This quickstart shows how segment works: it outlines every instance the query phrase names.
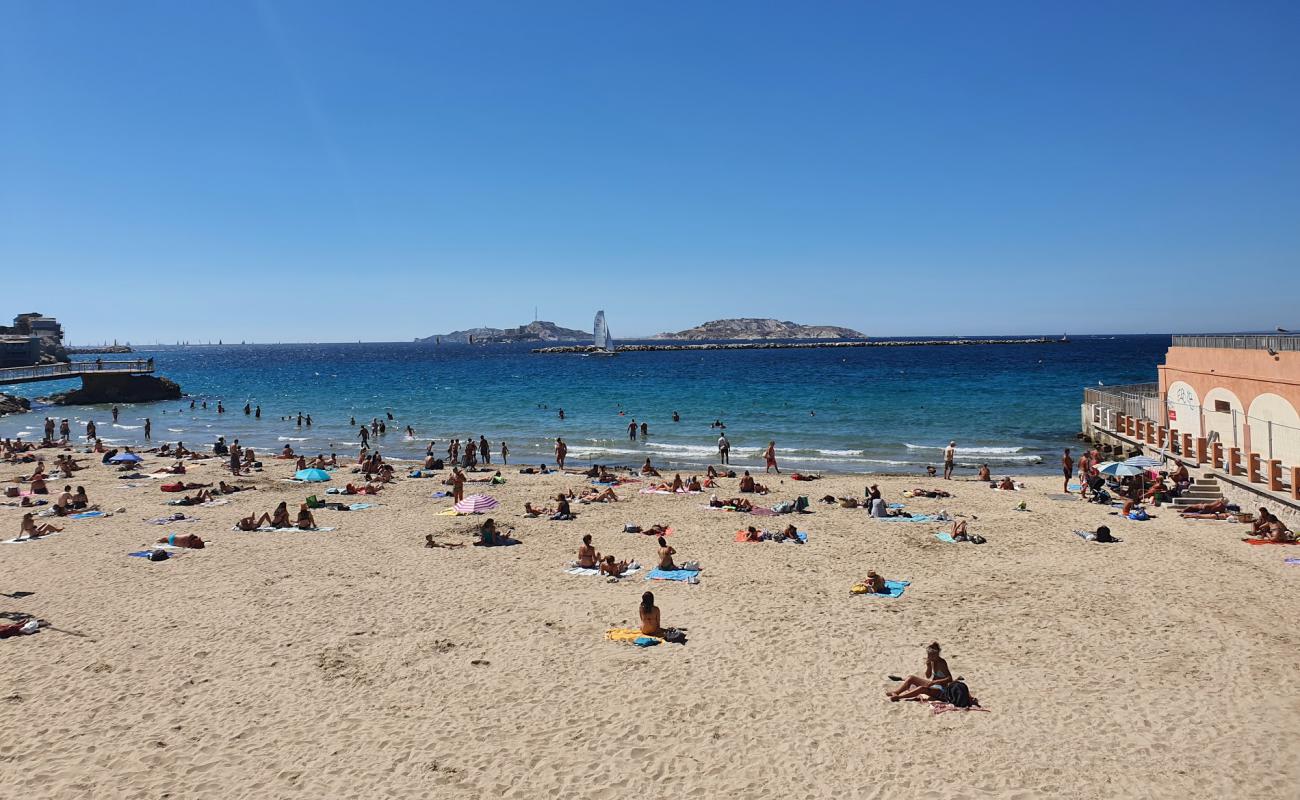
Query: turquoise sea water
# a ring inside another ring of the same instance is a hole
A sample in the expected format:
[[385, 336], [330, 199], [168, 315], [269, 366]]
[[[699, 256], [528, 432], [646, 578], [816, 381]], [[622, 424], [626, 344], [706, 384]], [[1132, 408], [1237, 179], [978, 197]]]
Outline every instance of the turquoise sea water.
[[[565, 437], [572, 461], [630, 465], [650, 456], [657, 465], [689, 467], [715, 461], [717, 432], [709, 423], [725, 421], [736, 465], [759, 465], [758, 450], [775, 439], [783, 467], [806, 470], [912, 472], [937, 461], [948, 439], [958, 440], [959, 464], [1019, 472], [1055, 471], [1061, 447], [1073, 445], [1084, 386], [1152, 381], [1170, 341], [1168, 336], [1078, 337], [1069, 344], [625, 353], [615, 358], [530, 354], [527, 347], [395, 343], [141, 348], [140, 355], [155, 357], [158, 373], [174, 379], [207, 409], [176, 401], [122, 407], [119, 423], [112, 425], [108, 406], [54, 408], [35, 406], [33, 413], [0, 419], [0, 436], [39, 437], [44, 416], [68, 417], [81, 434], [86, 420], [95, 419], [101, 437], [115, 444], [141, 444], [143, 417], [152, 418], [154, 438], [205, 448], [220, 434], [264, 451], [290, 445], [303, 453], [355, 453], [357, 437], [347, 420], [395, 417], [377, 443], [387, 456], [421, 458], [430, 438], [442, 454], [450, 438], [486, 435], [497, 449], [502, 439], [510, 442], [512, 464], [552, 462], [553, 437]], [[9, 387], [31, 398], [71, 388], [74, 381]], [[626, 425], [632, 418], [649, 423], [649, 438], [629, 442]], [[263, 407], [260, 421], [241, 413], [245, 401]], [[295, 425], [298, 411], [314, 417], [311, 429]], [[412, 441], [402, 432], [409, 423], [417, 432]], [[227, 413], [217, 415], [216, 401], [223, 400]]]

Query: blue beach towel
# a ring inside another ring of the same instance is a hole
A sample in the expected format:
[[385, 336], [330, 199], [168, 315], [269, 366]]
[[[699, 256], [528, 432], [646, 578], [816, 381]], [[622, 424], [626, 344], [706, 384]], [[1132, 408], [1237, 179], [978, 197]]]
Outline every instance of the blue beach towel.
[[932, 515], [914, 515], [911, 517], [873, 517], [874, 520], [888, 522], [909, 522], [913, 523], [928, 522], [932, 522], [938, 519]]
[[900, 503], [889, 503], [886, 508], [893, 510], [900, 510], [904, 508], [906, 504]]
[[70, 515], [69, 516], [70, 519], [86, 519], [104, 516], [104, 512], [100, 511], [88, 511]]
[[910, 585], [910, 581], [898, 581], [886, 580], [885, 584], [887, 591], [884, 593], [865, 593], [860, 596], [882, 597], [897, 598], [902, 596], [905, 588]]
[[354, 503], [349, 506], [349, 511], [358, 511], [370, 508], [374, 506], [374, 504], [368, 503]]
[[[149, 559], [151, 554], [152, 550], [141, 551], [133, 552], [126, 554], [130, 557], [136, 557]], [[168, 558], [162, 560], [169, 560], [183, 555], [183, 553], [173, 551], [166, 548], [160, 547], [156, 549], [165, 549], [168, 553]]]
[[642, 636], [632, 641], [636, 646], [645, 648], [646, 647], [655, 646], [659, 644], [660, 640], [654, 637]]
[[656, 580], [687, 581], [698, 576], [700, 571], [680, 569], [676, 570], [664, 570], [657, 568], [647, 573], [646, 580]]
[[935, 538], [942, 542], [949, 543], [958, 543], [953, 538], [951, 534], [946, 532], [940, 532], [934, 534]]

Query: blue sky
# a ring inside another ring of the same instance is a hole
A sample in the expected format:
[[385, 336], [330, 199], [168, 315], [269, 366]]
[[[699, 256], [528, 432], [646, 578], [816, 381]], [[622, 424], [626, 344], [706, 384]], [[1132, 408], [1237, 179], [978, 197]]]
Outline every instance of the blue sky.
[[209, 339], [273, 341], [399, 340], [476, 325], [509, 326], [540, 317], [581, 328], [603, 307], [617, 335], [647, 334], [729, 316], [761, 316], [854, 327], [872, 335], [1121, 332], [1298, 327], [1300, 228], [1300, 7], [1293, 3], [965, 3], [283, 2], [0, 2], [0, 268], [7, 291], [0, 316], [33, 309], [61, 317], [73, 341]]

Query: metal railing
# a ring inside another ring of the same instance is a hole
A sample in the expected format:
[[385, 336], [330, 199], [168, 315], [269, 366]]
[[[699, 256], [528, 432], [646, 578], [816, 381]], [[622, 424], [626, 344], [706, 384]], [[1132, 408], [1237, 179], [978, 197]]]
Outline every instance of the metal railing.
[[0, 368], [0, 384], [42, 380], [49, 380], [67, 377], [76, 377], [87, 374], [108, 373], [142, 373], [153, 372], [154, 368], [153, 358], [118, 361], [98, 360], [36, 365], [22, 367]]
[[1084, 390], [1085, 395], [1084, 402], [1094, 407], [1137, 418], [1152, 419], [1162, 418], [1158, 383], [1145, 383], [1106, 387], [1099, 389], [1089, 388]]
[[1245, 349], [1283, 351], [1300, 351], [1300, 335], [1285, 334], [1267, 335], [1241, 334], [1243, 335], [1173, 335], [1172, 340], [1172, 347], [1181, 347], [1227, 349]]

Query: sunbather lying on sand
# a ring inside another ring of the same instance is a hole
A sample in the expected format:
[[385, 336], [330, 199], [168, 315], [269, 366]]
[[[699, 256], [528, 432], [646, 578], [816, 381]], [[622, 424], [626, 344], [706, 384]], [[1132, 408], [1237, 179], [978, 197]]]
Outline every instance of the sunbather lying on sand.
[[441, 548], [452, 549], [464, 547], [465, 543], [446, 543], [438, 542], [433, 539], [433, 534], [426, 534], [425, 548]]
[[792, 541], [796, 543], [802, 543], [802, 540], [798, 538], [798, 533], [794, 525], [788, 525], [780, 532], [772, 536], [773, 541]]
[[219, 481], [218, 488], [219, 492], [224, 495], [232, 494], [244, 491], [255, 491], [257, 487], [228, 484], [223, 481]]
[[187, 506], [198, 505], [213, 500], [213, 495], [206, 488], [193, 495], [184, 496], [172, 502], [173, 505]]
[[917, 696], [938, 697], [942, 696], [941, 687], [953, 681], [952, 673], [946, 661], [940, 656], [940, 645], [934, 641], [926, 649], [925, 678], [913, 675], [906, 678], [896, 690], [885, 693], [893, 701], [909, 699]]
[[917, 487], [910, 490], [913, 497], [942, 498], [948, 498], [952, 496], [948, 491], [929, 489], [922, 487]]
[[28, 512], [23, 515], [20, 527], [20, 532], [18, 538], [36, 539], [49, 534], [62, 532], [63, 529], [47, 524], [36, 524], [32, 513]]
[[530, 501], [526, 501], [525, 506], [524, 513], [526, 517], [533, 518], [544, 516], [548, 516], [554, 513], [554, 509], [547, 507], [538, 508], [532, 505]]
[[593, 488], [588, 490], [579, 498], [579, 502], [584, 503], [597, 503], [618, 502], [619, 499], [611, 487], [606, 487], [603, 491]]
[[1220, 499], [1210, 503], [1193, 504], [1184, 507], [1181, 513], [1185, 516], [1200, 514], [1218, 514], [1227, 512], [1227, 500], [1221, 497]]
[[710, 500], [709, 506], [717, 508], [732, 507], [737, 511], [747, 512], [752, 511], [752, 503], [746, 499], [740, 497], [721, 500], [715, 497]]
[[163, 544], [167, 544], [179, 547], [194, 549], [203, 549], [205, 546], [205, 541], [199, 536], [195, 534], [172, 534], [159, 539], [156, 543]]
[[764, 540], [764, 533], [760, 531], [754, 526], [748, 526], [745, 531], [745, 537], [744, 541], [749, 542], [760, 542]]
[[608, 555], [600, 563], [599, 571], [601, 575], [606, 575], [614, 577], [621, 577], [627, 570], [630, 564], [626, 561], [620, 561], [616, 562], [614, 555]]

